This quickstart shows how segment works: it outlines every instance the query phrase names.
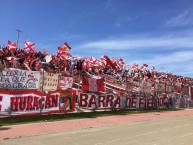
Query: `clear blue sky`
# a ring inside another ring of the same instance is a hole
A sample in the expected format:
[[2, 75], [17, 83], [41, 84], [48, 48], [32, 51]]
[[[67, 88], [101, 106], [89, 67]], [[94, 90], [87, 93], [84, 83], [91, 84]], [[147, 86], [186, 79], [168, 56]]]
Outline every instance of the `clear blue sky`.
[[31, 42], [35, 42], [38, 49], [41, 50], [46, 47], [50, 53], [57, 53], [57, 47], [67, 41], [72, 48], [70, 54], [77, 56], [86, 56], [98, 58], [103, 55], [107, 55], [110, 57], [121, 58], [125, 59], [128, 64], [138, 63], [140, 66], [144, 63], [149, 65], [149, 69], [153, 66], [160, 71], [168, 71], [178, 75], [181, 75], [193, 77], [193, 1], [191, 0], [0, 0], [0, 45], [7, 44], [8, 39], [16, 43], [17, 32], [16, 34], [15, 28], [20, 29], [24, 32], [21, 33], [19, 43], [23, 48], [25, 40], [29, 39]]

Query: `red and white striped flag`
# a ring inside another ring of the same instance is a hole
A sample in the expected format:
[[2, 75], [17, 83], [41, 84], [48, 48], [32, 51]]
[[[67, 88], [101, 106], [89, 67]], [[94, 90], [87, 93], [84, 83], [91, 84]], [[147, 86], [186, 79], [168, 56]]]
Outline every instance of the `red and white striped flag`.
[[132, 66], [132, 70], [137, 70], [138, 68], [138, 64], [134, 63]]
[[143, 66], [141, 66], [140, 70], [143, 71], [145, 71], [148, 66], [147, 64], [143, 64]]
[[104, 92], [104, 78], [99, 79], [91, 78], [83, 77], [82, 80], [82, 91], [98, 92]]
[[181, 94], [181, 84], [174, 84], [174, 94]]
[[8, 48], [10, 51], [14, 51], [16, 48], [16, 43], [14, 43], [8, 40]]
[[73, 56], [72, 55], [66, 52], [64, 52], [57, 55], [60, 56], [61, 59], [64, 60], [69, 59]]
[[104, 59], [106, 60], [107, 65], [109, 65], [114, 69], [115, 69], [115, 65], [113, 63], [109, 58], [108, 56], [104, 55], [103, 58]]
[[62, 45], [63, 46], [58, 47], [58, 56], [60, 56], [62, 60], [63, 59], [69, 59], [71, 56], [72, 58], [71, 54], [68, 53], [68, 52], [71, 48], [68, 44], [67, 42]]
[[67, 51], [71, 50], [71, 48], [66, 41], [62, 46], [58, 47], [58, 54], [64, 53], [65, 52], [69, 52]]

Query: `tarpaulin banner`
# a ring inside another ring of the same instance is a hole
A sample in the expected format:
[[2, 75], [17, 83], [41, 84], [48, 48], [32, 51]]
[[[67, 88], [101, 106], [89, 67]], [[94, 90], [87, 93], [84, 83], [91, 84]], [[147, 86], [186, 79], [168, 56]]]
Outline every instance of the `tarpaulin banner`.
[[173, 93], [174, 89], [173, 85], [171, 84], [166, 84], [166, 93], [170, 93], [168, 94]]
[[140, 97], [122, 96], [119, 97], [115, 95], [111, 94], [101, 95], [86, 93], [80, 93], [79, 96], [79, 106], [80, 108], [95, 109], [114, 108], [118, 108], [118, 109], [122, 108], [127, 109], [146, 108], [156, 108], [163, 107], [163, 99], [162, 97], [158, 98], [152, 98]]
[[[58, 83], [58, 78], [60, 74], [59, 73], [53, 74], [55, 73], [49, 73], [44, 71], [41, 73], [40, 82], [40, 86], [39, 90], [42, 90], [43, 88], [43, 91], [52, 91], [57, 89]], [[42, 84], [43, 82], [43, 86], [42, 88]]]
[[71, 89], [69, 89], [61, 91], [59, 103], [60, 111], [69, 112], [74, 111], [75, 107], [75, 99], [76, 99], [75, 97], [76, 91]]
[[83, 91], [98, 92], [104, 92], [104, 78], [96, 79], [97, 78], [92, 78], [82, 77], [82, 89]]
[[0, 73], [0, 88], [3, 89], [17, 89], [17, 90], [21, 89], [25, 90], [26, 89], [38, 89], [39, 85], [40, 72], [38, 71], [30, 71], [18, 69], [11, 68], [9, 69], [5, 69], [1, 72]]
[[166, 90], [165, 85], [166, 87], [165, 83], [160, 83], [162, 82], [158, 83], [155, 83], [155, 91], [159, 93], [165, 93]]
[[177, 94], [181, 94], [181, 84], [176, 83], [175, 85], [174, 83], [174, 93]]
[[72, 87], [73, 83], [73, 77], [71, 77], [59, 76], [59, 82], [58, 87], [63, 90], [65, 90]]
[[187, 95], [185, 96], [189, 95], [189, 86], [187, 85], [182, 85], [181, 90], [181, 94], [183, 95]]
[[59, 102], [60, 92], [51, 92], [48, 94], [44, 94], [37, 91], [16, 91], [18, 92], [13, 91], [9, 91], [1, 90], [0, 97], [0, 115], [21, 115], [43, 113], [48, 113], [54, 111], [59, 111]]
[[152, 91], [151, 92], [152, 84], [151, 82], [146, 82], [144, 81], [140, 83], [140, 91], [146, 93], [151, 93]]

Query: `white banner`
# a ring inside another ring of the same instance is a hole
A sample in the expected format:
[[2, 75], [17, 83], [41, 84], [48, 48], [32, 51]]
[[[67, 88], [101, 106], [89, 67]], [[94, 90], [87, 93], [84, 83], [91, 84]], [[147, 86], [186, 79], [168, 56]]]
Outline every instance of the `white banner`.
[[57, 92], [49, 94], [49, 95], [39, 93], [36, 91], [23, 91], [19, 92], [14, 92], [10, 94], [10, 92], [0, 93], [0, 115], [4, 115], [8, 116], [13, 115], [17, 115], [34, 114], [40, 113], [40, 111], [41, 109], [41, 113], [51, 112], [52, 111], [58, 111], [59, 109], [59, 101], [60, 93]]
[[[53, 73], [49, 73], [44, 71], [44, 72], [41, 73], [40, 80], [40, 86], [39, 90], [42, 90], [43, 89], [43, 91], [52, 91], [57, 89], [58, 83], [58, 76], [60, 75], [59, 73], [55, 74]], [[42, 81], [43, 83], [43, 88], [42, 86]]]
[[99, 109], [112, 108], [126, 108], [130, 109], [143, 108], [155, 108], [162, 107], [163, 105], [163, 99], [162, 97], [158, 98], [154, 98], [138, 97], [123, 96], [119, 97], [112, 94], [101, 95], [86, 93], [80, 93], [79, 96], [79, 107], [81, 108], [96, 109], [101, 108]]
[[72, 87], [73, 83], [73, 77], [71, 77], [59, 76], [59, 82], [58, 86], [63, 90], [65, 90]]
[[141, 82], [140, 85], [140, 91], [146, 93], [151, 93], [152, 82], [151, 84], [151, 82]]
[[28, 89], [38, 89], [39, 85], [40, 72], [36, 71], [30, 71], [18, 69], [11, 68], [9, 69], [5, 69], [1, 72], [0, 73], [0, 88], [3, 89], [23, 89], [21, 90]]

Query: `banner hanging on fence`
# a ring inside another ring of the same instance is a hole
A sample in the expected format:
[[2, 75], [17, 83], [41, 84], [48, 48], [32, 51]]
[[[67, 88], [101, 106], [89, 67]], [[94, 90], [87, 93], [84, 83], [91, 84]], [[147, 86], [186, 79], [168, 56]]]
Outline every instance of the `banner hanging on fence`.
[[187, 95], [185, 96], [189, 95], [189, 86], [187, 85], [182, 85], [181, 90], [181, 94], [183, 95]]
[[[41, 90], [41, 92], [43, 88], [43, 90], [44, 91], [51, 91], [56, 90], [58, 85], [58, 76], [60, 75], [59, 73], [55, 74], [53, 73], [49, 73], [44, 71], [44, 72], [41, 73], [40, 82], [40, 86], [39, 90]], [[43, 83], [43, 87], [42, 86], [42, 81]]]
[[165, 93], [166, 90], [165, 85], [166, 87], [165, 83], [160, 83], [162, 82], [158, 83], [155, 83], [155, 91], [159, 93]]
[[0, 94], [0, 115], [8, 115], [6, 116], [14, 115], [37, 114], [41, 112], [42, 113], [46, 113], [54, 111], [59, 111], [59, 101], [60, 93], [58, 92], [52, 92], [48, 95], [49, 94], [43, 94], [39, 92], [35, 91], [20, 91], [16, 92], [10, 91], [4, 91], [2, 90]]
[[166, 87], [166, 93], [170, 93], [168, 94], [173, 93], [174, 88], [172, 84], [167, 84]]
[[151, 93], [152, 83], [150, 82], [144, 82], [146, 81], [140, 83], [140, 91], [146, 93]]
[[158, 98], [153, 98], [139, 97], [135, 97], [123, 96], [119, 97], [115, 95], [111, 94], [101, 95], [86, 93], [80, 93], [79, 96], [79, 107], [81, 108], [90, 109], [94, 109], [117, 108], [131, 109], [142, 108], [156, 108], [161, 107], [165, 104], [163, 104], [163, 99], [162, 97]]
[[83, 77], [82, 80], [82, 90], [84, 91], [97, 92], [101, 91], [99, 92], [104, 92], [104, 78], [97, 79], [93, 78], [89, 78]]
[[38, 71], [30, 71], [18, 69], [11, 68], [9, 69], [5, 69], [1, 72], [0, 73], [0, 88], [3, 89], [34, 89], [38, 89], [39, 85], [40, 72]]
[[59, 76], [59, 84], [58, 85], [60, 89], [65, 90], [72, 87], [73, 83], [73, 77], [71, 77]]
[[74, 111], [75, 103], [75, 91], [71, 89], [67, 89], [69, 90], [65, 90], [61, 91], [59, 103], [59, 109], [62, 111], [67, 112]]

